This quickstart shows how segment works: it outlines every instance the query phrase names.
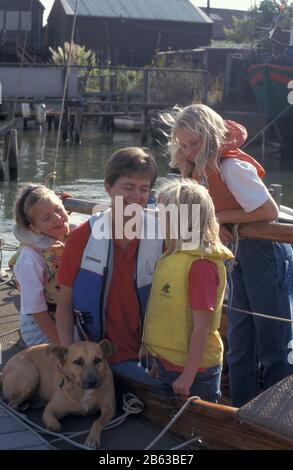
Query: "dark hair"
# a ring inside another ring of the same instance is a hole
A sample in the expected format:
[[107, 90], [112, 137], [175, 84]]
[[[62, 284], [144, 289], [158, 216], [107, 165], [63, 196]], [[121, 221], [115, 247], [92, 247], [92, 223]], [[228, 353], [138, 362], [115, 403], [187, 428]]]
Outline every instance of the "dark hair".
[[106, 164], [105, 171], [105, 183], [108, 183], [112, 187], [121, 176], [135, 176], [149, 178], [151, 182], [151, 186], [153, 186], [156, 180], [158, 172], [156, 162], [153, 156], [145, 152], [144, 149], [137, 147], [128, 147], [117, 151], [110, 157]]

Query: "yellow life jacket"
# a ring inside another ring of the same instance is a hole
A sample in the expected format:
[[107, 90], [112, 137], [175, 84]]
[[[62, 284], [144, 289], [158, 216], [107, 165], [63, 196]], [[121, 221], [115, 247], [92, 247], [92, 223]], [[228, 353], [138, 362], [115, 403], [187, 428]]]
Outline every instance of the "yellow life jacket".
[[143, 345], [153, 356], [157, 356], [179, 366], [185, 365], [189, 348], [189, 342], [193, 327], [192, 311], [188, 293], [189, 272], [192, 265], [197, 260], [204, 259], [212, 262], [216, 265], [220, 281], [217, 292], [216, 303], [204, 352], [199, 367], [206, 368], [221, 364], [223, 359], [223, 343], [217, 330], [220, 326], [222, 307], [226, 283], [226, 270], [223, 261], [233, 258], [232, 252], [224, 247], [219, 251], [202, 254], [200, 250], [186, 251], [180, 251], [162, 258], [157, 265], [153, 279], [152, 287], [143, 332]]
[[[62, 245], [58, 246], [53, 245], [43, 250], [36, 248], [31, 247], [40, 253], [44, 259], [45, 263], [45, 268], [43, 281], [45, 298], [47, 303], [52, 305], [48, 305], [48, 309], [53, 309], [57, 302], [59, 288], [56, 284], [56, 277], [59, 267], [62, 255], [64, 248]], [[21, 251], [25, 245], [21, 244], [16, 252], [10, 259], [8, 263], [11, 270], [13, 270], [14, 267]]]

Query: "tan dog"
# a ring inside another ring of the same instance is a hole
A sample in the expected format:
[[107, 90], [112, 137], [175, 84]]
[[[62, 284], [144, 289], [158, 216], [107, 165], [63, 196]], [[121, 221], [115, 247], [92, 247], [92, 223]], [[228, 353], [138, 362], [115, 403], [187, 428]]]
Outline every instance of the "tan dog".
[[80, 342], [72, 344], [68, 349], [55, 345], [39, 345], [31, 347], [17, 354], [9, 360], [4, 369], [1, 381], [4, 395], [11, 407], [16, 408], [22, 403], [27, 402], [37, 391], [39, 396], [47, 402], [42, 418], [48, 429], [58, 433], [61, 429], [59, 419], [68, 414], [89, 415], [100, 409], [101, 415], [93, 424], [85, 443], [89, 447], [96, 448], [100, 446], [100, 436], [102, 430], [115, 414], [115, 396], [112, 372], [106, 359], [114, 351], [110, 341], [104, 340], [99, 343], [89, 342]]

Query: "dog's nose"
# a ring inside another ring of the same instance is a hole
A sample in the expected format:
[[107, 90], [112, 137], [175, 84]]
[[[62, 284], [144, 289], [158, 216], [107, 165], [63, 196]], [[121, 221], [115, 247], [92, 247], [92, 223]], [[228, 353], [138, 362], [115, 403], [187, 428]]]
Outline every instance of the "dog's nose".
[[98, 383], [98, 381], [97, 377], [92, 376], [88, 376], [84, 382], [84, 388], [87, 389], [91, 389], [97, 387]]

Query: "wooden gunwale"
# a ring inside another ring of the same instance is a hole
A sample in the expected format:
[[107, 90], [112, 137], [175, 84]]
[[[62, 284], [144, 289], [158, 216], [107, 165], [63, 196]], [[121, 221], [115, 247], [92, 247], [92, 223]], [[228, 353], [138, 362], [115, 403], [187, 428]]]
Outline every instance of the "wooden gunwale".
[[[195, 400], [186, 409], [180, 417], [171, 428], [170, 432], [178, 437], [188, 440], [195, 436], [200, 436], [205, 444], [211, 449], [236, 450], [236, 449], [247, 450], [292, 450], [293, 446], [293, 440], [284, 437], [274, 432], [265, 429], [259, 426], [242, 422], [237, 414], [238, 408], [208, 402], [200, 400]], [[124, 388], [129, 392], [133, 393], [144, 402], [145, 407], [143, 412], [144, 416], [161, 428], [165, 427], [185, 403], [184, 399], [177, 397], [169, 397], [164, 394], [152, 391], [148, 386], [119, 377], [117, 380], [118, 386]]]
[[[252, 223], [239, 225], [239, 237], [260, 240], [271, 240], [275, 242], [293, 243], [293, 224], [281, 223], [273, 222], [269, 223], [265, 222], [256, 222]], [[69, 211], [91, 215], [95, 206], [99, 206], [99, 201], [89, 201], [73, 198], [67, 198], [63, 201], [65, 208]]]

